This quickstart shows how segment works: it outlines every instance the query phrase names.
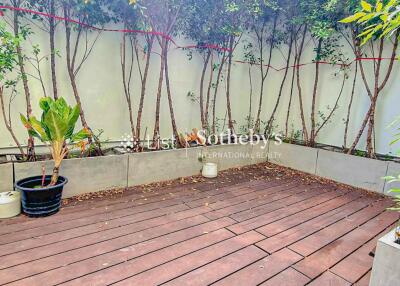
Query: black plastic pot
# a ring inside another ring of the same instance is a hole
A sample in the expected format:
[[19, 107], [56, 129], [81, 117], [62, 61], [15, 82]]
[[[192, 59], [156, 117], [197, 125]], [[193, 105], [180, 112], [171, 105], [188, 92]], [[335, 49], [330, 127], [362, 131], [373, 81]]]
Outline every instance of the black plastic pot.
[[[60, 176], [56, 185], [48, 187], [36, 187], [42, 185], [42, 176], [36, 176], [23, 179], [15, 183], [15, 188], [21, 191], [22, 207], [23, 212], [29, 216], [34, 217], [43, 217], [48, 216], [54, 214], [58, 212], [61, 206], [62, 192], [65, 185], [68, 181], [67, 178]], [[51, 180], [51, 176], [45, 176], [45, 186], [49, 184]]]

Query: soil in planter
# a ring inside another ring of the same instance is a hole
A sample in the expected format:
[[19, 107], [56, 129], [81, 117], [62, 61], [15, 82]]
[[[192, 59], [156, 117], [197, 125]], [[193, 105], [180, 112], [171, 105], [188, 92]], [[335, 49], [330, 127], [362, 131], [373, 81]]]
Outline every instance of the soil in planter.
[[[66, 159], [70, 159], [79, 158], [84, 157], [82, 158], [93, 157], [98, 157], [100, 156], [94, 153], [91, 153], [89, 157], [88, 152], [84, 152], [83, 157], [80, 151], [71, 151], [68, 155]], [[51, 154], [40, 154], [36, 155], [36, 161], [40, 162], [43, 161], [52, 160], [52, 158]], [[21, 162], [25, 162], [25, 161], [21, 154], [9, 154], [13, 159], [10, 161], [19, 163]], [[121, 154], [113, 149], [115, 148], [109, 148], [103, 150], [104, 156], [112, 155], [116, 155]]]

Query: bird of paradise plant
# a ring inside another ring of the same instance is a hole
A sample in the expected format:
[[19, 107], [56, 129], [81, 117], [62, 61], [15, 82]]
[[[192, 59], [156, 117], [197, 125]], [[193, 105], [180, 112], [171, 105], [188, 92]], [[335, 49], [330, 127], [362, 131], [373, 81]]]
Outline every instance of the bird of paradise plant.
[[69, 106], [63, 98], [55, 100], [49, 97], [45, 97], [41, 99], [39, 104], [42, 111], [42, 114], [40, 122], [35, 116], [32, 116], [28, 119], [21, 114], [21, 120], [30, 135], [37, 138], [47, 145], [50, 145], [51, 154], [54, 161], [54, 166], [50, 184], [49, 186], [53, 186], [57, 184], [59, 176], [59, 172], [62, 161], [67, 155], [69, 151], [68, 144], [76, 143], [79, 142], [80, 144], [91, 135], [90, 131], [84, 128], [78, 132], [74, 133], [74, 131], [80, 112], [80, 108], [79, 104], [74, 107]]

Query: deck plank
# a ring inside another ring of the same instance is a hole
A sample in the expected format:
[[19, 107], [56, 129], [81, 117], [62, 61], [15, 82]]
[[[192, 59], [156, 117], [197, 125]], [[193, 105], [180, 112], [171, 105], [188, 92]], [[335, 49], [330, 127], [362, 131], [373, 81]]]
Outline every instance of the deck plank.
[[115, 284], [119, 286], [124, 285], [134, 286], [137, 285], [143, 286], [144, 285], [157, 285], [165, 283], [171, 280], [202, 266], [206, 265], [220, 258], [245, 248], [264, 238], [265, 237], [255, 232], [248, 232], [248, 233], [240, 235], [210, 247], [206, 248], [157, 267], [156, 267]]
[[[257, 244], [261, 248], [270, 253], [272, 253], [303, 239], [347, 217], [352, 214], [357, 212], [370, 204], [371, 200], [362, 198], [333, 210], [329, 211], [324, 214], [321, 214], [315, 218], [308, 221], [300, 214], [294, 217], [292, 216], [288, 217], [289, 220], [279, 221], [275, 223], [268, 225], [260, 231], [260, 232], [269, 237], [265, 240]], [[296, 223], [302, 223], [298, 225], [290, 227]], [[273, 225], [275, 228], [269, 227]]]
[[[305, 198], [300, 195], [296, 197], [295, 202], [291, 204], [293, 201], [286, 202], [287, 205], [281, 208], [253, 218], [239, 223], [232, 226], [228, 229], [237, 234], [256, 229], [281, 219], [298, 213], [306, 210], [316, 205], [326, 202], [335, 198], [344, 195], [340, 192], [336, 192], [332, 190], [328, 191], [328, 189], [326, 192], [322, 191], [318, 191], [315, 193], [305, 195], [304, 194]], [[233, 215], [232, 218], [236, 219]]]
[[345, 219], [338, 222], [296, 243], [290, 246], [289, 248], [298, 253], [304, 256], [308, 256], [325, 246], [341, 237], [355, 229], [361, 225], [373, 219], [377, 216], [382, 213], [384, 209], [388, 207], [391, 203], [385, 201], [381, 202], [378, 202], [365, 208], [350, 216]]
[[393, 212], [384, 212], [376, 217], [355, 229], [349, 233], [329, 244], [306, 258], [295, 265], [294, 268], [310, 278], [314, 278], [335, 265], [369, 241], [372, 238], [376, 236], [398, 220], [398, 215]]
[[292, 268], [289, 268], [281, 272], [272, 278], [261, 284], [259, 285], [262, 286], [278, 286], [276, 285], [283, 286], [302, 286], [307, 284], [310, 280], [309, 278], [297, 271]]
[[239, 271], [219, 281], [214, 285], [225, 286], [239, 286], [244, 285], [251, 286], [260, 284], [286, 269], [303, 258], [301, 256], [288, 249], [284, 249], [269, 256], [268, 256], [262, 260], [258, 261], [251, 265], [246, 267]]
[[382, 232], [375, 237], [356, 251], [351, 254], [329, 270], [333, 273], [343, 278], [352, 283], [355, 283], [368, 273], [371, 269], [373, 262], [373, 257], [370, 256], [371, 251], [375, 249], [378, 239], [380, 238], [393, 228], [390, 227], [389, 229]]
[[254, 262], [267, 256], [267, 253], [252, 245], [245, 248], [215, 261], [188, 273], [164, 284], [164, 285], [175, 286], [179, 286], [183, 285], [190, 286], [196, 286], [209, 285], [230, 274], [239, 270], [244, 267], [245, 267]]
[[314, 286], [324, 286], [322, 285], [331, 286], [349, 286], [352, 284], [351, 283], [340, 277], [328, 271], [313, 281], [309, 284], [307, 285]]

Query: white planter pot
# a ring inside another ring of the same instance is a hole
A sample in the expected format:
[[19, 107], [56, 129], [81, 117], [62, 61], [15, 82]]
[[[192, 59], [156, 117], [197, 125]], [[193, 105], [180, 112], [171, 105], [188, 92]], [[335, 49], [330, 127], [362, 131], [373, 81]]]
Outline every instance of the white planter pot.
[[217, 164], [213, 163], [204, 163], [203, 166], [202, 172], [202, 176], [208, 178], [213, 178], [217, 177], [218, 173], [218, 168]]
[[9, 218], [19, 215], [21, 212], [21, 197], [20, 192], [14, 191], [10, 191], [12, 192], [6, 192], [0, 193], [0, 219]]
[[399, 285], [400, 277], [400, 244], [395, 243], [396, 236], [395, 234], [395, 230], [391, 231], [391, 232], [379, 239], [376, 250], [375, 255], [372, 272], [370, 283], [370, 286], [390, 286]]

